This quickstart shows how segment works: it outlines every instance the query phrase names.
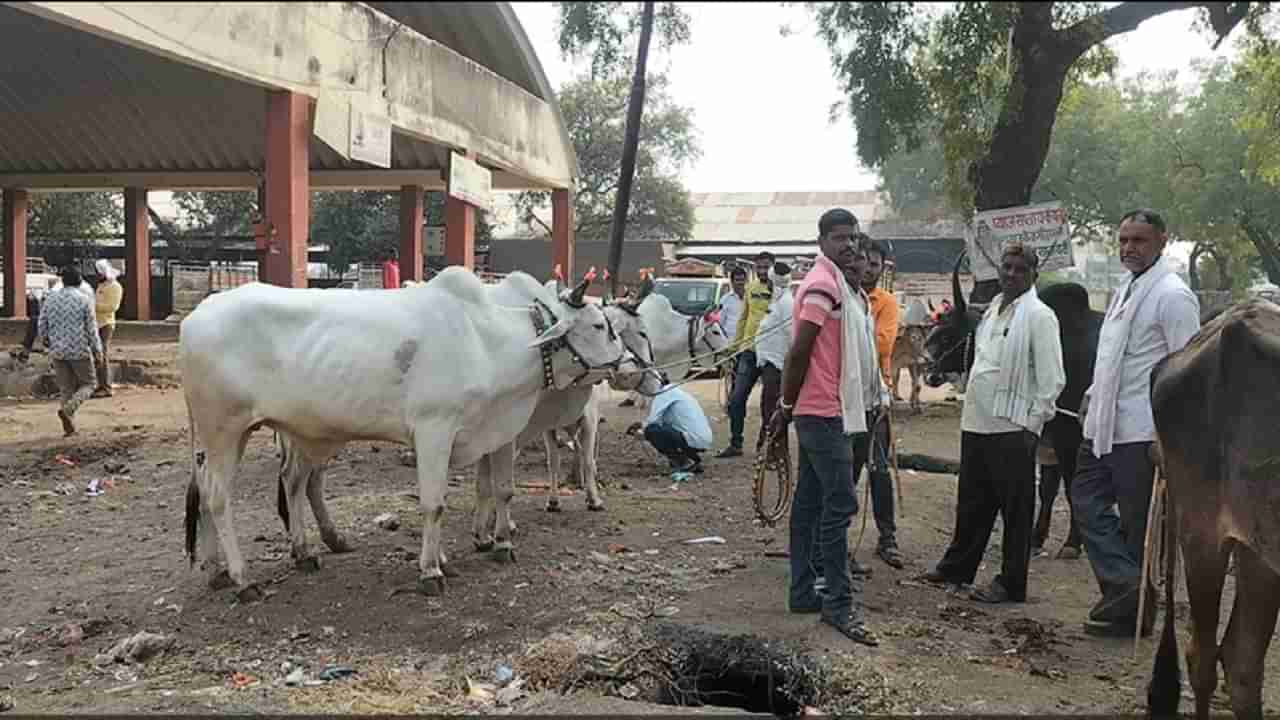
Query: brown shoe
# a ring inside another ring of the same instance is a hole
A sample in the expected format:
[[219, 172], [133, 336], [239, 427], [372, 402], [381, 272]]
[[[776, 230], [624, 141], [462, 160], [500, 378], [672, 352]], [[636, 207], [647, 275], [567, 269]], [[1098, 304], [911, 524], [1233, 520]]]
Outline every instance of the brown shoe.
[[61, 409], [59, 409], [57, 414], [62, 424], [64, 432], [64, 436], [70, 436], [76, 434], [76, 429], [70, 417]]

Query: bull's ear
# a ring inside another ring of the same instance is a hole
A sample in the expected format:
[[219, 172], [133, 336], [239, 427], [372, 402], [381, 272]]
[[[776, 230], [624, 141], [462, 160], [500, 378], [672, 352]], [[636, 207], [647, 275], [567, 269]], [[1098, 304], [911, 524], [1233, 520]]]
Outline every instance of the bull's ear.
[[568, 333], [572, 325], [570, 320], [567, 318], [559, 321], [554, 325], [547, 329], [532, 342], [528, 345], [531, 348], [539, 347], [549, 342], [554, 341], [563, 337]]

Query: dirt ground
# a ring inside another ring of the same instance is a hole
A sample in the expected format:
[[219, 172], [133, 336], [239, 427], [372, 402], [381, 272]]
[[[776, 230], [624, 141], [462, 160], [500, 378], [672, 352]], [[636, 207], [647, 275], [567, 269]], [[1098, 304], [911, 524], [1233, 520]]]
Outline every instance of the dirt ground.
[[[706, 461], [706, 474], [676, 486], [655, 451], [622, 431], [642, 413], [619, 405], [616, 393], [606, 404], [598, 457], [608, 511], [587, 513], [581, 491], [564, 498], [561, 514], [546, 513], [544, 452], [531, 445], [517, 458], [516, 564], [498, 564], [471, 548], [472, 472], [456, 471], [447, 496], [446, 549], [460, 574], [438, 600], [396, 590], [414, 584], [421, 541], [414, 472], [392, 444], [356, 443], [329, 466], [326, 484], [330, 508], [355, 552], [334, 555], [322, 546], [308, 512], [308, 539], [321, 555], [322, 568], [312, 575], [295, 571], [275, 505], [276, 460], [269, 431], [257, 432], [249, 445], [234, 496], [235, 524], [251, 578], [268, 590], [264, 602], [239, 605], [228, 591], [213, 591], [184, 558], [182, 519], [190, 459], [181, 390], [123, 386], [113, 398], [88, 401], [78, 416], [82, 435], [63, 440], [52, 401], [0, 399], [0, 710], [8, 699], [16, 712], [389, 712], [650, 713], [672, 711], [623, 699], [628, 693], [603, 681], [547, 690], [539, 650], [556, 638], [605, 643], [629, 628], [658, 621], [755, 636], [803, 649], [846, 681], [818, 707], [901, 713], [1109, 713], [1142, 710], [1153, 644], [1145, 640], [1135, 662], [1132, 641], [1090, 638], [1079, 629], [1098, 592], [1086, 560], [1033, 559], [1028, 603], [992, 607], [910, 581], [937, 561], [951, 536], [956, 478], [903, 470], [899, 538], [909, 566], [896, 571], [874, 558], [875, 524], [869, 519], [857, 557], [875, 570], [858, 595], [882, 646], [858, 647], [808, 617], [785, 612], [786, 565], [786, 521], [771, 529], [753, 522], [750, 457]], [[898, 410], [899, 451], [957, 458], [959, 404], [928, 390], [924, 415]], [[95, 656], [140, 631], [166, 635], [173, 644], [145, 662], [95, 663]], [[720, 449], [728, 437], [717, 382], [690, 384], [707, 409]], [[172, 352], [174, 345], [123, 345], [117, 352], [154, 361]], [[1058, 497], [1049, 548], [1055, 552], [1066, 532], [1066, 498]], [[529, 683], [503, 695], [493, 675], [501, 664]], [[978, 580], [993, 576], [1000, 562], [998, 528]], [[332, 665], [354, 668], [356, 675], [329, 683], [316, 678]], [[382, 529], [373, 518], [389, 511], [401, 519], [397, 530]], [[85, 494], [93, 479], [110, 480], [102, 495]], [[705, 536], [720, 536], [724, 544], [683, 544]], [[1280, 688], [1270, 683], [1266, 701], [1275, 707]], [[758, 429], [755, 397], [747, 437]], [[860, 536], [861, 513], [851, 529], [851, 544]]]

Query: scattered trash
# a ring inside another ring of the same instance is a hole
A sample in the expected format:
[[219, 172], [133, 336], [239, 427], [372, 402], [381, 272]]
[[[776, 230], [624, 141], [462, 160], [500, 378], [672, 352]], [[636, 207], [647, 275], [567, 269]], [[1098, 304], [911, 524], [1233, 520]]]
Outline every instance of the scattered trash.
[[68, 623], [62, 627], [57, 636], [56, 642], [59, 647], [66, 647], [79, 644], [84, 639], [84, 630], [78, 623]]
[[118, 662], [143, 662], [171, 647], [174, 642], [172, 638], [167, 636], [143, 631], [119, 641], [106, 653], [95, 657], [94, 663], [100, 666]]
[[54, 458], [54, 462], [61, 464], [68, 467], [76, 467], [76, 463], [72, 460], [68, 458], [61, 454], [57, 454]]
[[655, 549], [647, 549], [643, 551], [644, 555], [654, 556], [659, 554], [661, 550]]
[[657, 617], [663, 617], [661, 618], [671, 617], [679, 613], [679, 608], [674, 606], [664, 606], [654, 610], [653, 615]]
[[589, 556], [593, 561], [604, 565], [608, 565], [612, 563], [612, 559], [606, 554], [595, 551], [590, 551]]
[[42, 660], [33, 659], [24, 662], [23, 664], [28, 667], [37, 667], [44, 664]]
[[396, 531], [400, 526], [400, 519], [393, 513], [384, 513], [374, 518], [374, 523], [380, 528], [390, 531]]
[[322, 681], [329, 682], [345, 678], [357, 674], [357, 671], [351, 667], [338, 665], [340, 666], [327, 666], [318, 673], [317, 678]]
[[258, 684], [258, 680], [252, 676], [236, 671], [230, 676], [228, 684], [234, 689], [242, 689], [253, 686]]
[[495, 699], [498, 705], [503, 706], [508, 706], [527, 694], [522, 688], [525, 680], [517, 678], [513, 680], [506, 686], [499, 689], [495, 695]]
[[115, 475], [119, 475], [128, 474], [128, 468], [126, 464], [122, 462], [106, 461], [104, 464], [104, 468], [107, 473]]
[[504, 686], [514, 678], [514, 671], [508, 666], [500, 664], [495, 668], [494, 679], [498, 686]]
[[632, 700], [639, 696], [641, 690], [631, 683], [629, 682], [619, 688], [618, 689], [618, 694], [625, 699]]
[[468, 676], [465, 680], [467, 690], [466, 696], [469, 701], [475, 702], [488, 703], [494, 698], [495, 687], [491, 684], [475, 683], [474, 684]]
[[692, 477], [692, 473], [685, 471], [676, 471], [671, 473], [672, 482], [678, 485], [680, 483], [689, 481]]
[[300, 686], [304, 680], [304, 674], [302, 668], [297, 668], [289, 672], [284, 681], [286, 685], [291, 687]]
[[607, 547], [609, 553], [614, 554], [626, 553], [631, 552], [627, 546], [610, 542]]
[[25, 676], [24, 681], [28, 683], [34, 682], [39, 677], [39, 673], [33, 672]]
[[4, 695], [0, 697], [0, 712], [6, 712], [15, 708], [15, 702], [12, 695]]
[[327, 636], [335, 633], [335, 626], [322, 626], [322, 633]]
[[726, 540], [722, 537], [718, 536], [707, 536], [683, 541], [683, 544], [689, 545], [712, 544], [726, 544]]
[[85, 491], [87, 495], [92, 497], [104, 494], [107, 490], [114, 489], [115, 483], [113, 479], [109, 478], [104, 479], [96, 478], [88, 483]]

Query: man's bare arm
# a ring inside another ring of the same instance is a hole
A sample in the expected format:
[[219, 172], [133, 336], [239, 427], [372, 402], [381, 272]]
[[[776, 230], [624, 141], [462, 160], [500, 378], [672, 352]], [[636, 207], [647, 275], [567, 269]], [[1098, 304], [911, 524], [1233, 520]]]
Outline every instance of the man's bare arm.
[[807, 371], [814, 342], [821, 328], [812, 322], [796, 319], [797, 328], [795, 337], [784, 361], [784, 370], [781, 399], [783, 404], [790, 407], [795, 403]]

